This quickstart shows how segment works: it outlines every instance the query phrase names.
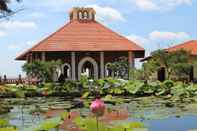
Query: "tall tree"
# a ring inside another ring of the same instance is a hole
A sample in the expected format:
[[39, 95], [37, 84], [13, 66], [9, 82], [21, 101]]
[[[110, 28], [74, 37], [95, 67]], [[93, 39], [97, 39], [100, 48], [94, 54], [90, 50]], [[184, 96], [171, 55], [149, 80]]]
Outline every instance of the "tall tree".
[[[11, 15], [15, 13], [15, 11], [14, 11], [8, 7], [8, 6], [11, 1], [12, 0], [0, 0], [0, 18], [4, 18]], [[19, 2], [22, 0], [17, 0], [15, 1]]]
[[128, 76], [128, 72], [129, 68], [128, 63], [128, 59], [125, 57], [119, 57], [118, 59], [113, 62], [111, 62], [107, 63], [107, 69], [111, 71], [112, 75], [111, 73], [112, 77], [116, 76], [114, 77], [127, 78]]
[[160, 67], [160, 63], [159, 63], [153, 59], [151, 59], [147, 62], [143, 63], [142, 68], [142, 72], [144, 72], [140, 75], [144, 75], [143, 76], [145, 80], [149, 80], [150, 78], [153, 74], [153, 72], [154, 74], [156, 70], [157, 71]]
[[174, 74], [177, 77], [179, 77], [183, 75], [188, 75], [190, 71], [191, 65], [189, 63], [189, 52], [184, 50], [179, 50], [172, 52], [168, 52], [164, 50], [157, 50], [151, 54], [152, 56], [152, 58], [146, 63], [144, 63], [144, 69], [147, 70], [147, 69], [151, 71], [145, 71], [148, 72], [153, 72], [153, 70], [157, 71], [159, 68], [164, 67], [166, 69], [167, 79], [171, 79]]
[[62, 62], [58, 60], [59, 61], [50, 61], [46, 62], [40, 61], [35, 61], [31, 63], [25, 63], [22, 68], [23, 68], [23, 71], [25, 71], [27, 75], [33, 77], [41, 79], [43, 81], [50, 81], [50, 83], [53, 79], [53, 75], [56, 70], [57, 69], [61, 67]]

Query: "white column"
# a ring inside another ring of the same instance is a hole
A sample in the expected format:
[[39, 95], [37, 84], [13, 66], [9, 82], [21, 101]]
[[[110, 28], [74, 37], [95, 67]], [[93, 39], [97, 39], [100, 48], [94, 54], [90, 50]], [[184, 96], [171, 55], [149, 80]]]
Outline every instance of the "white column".
[[133, 52], [129, 51], [128, 54], [128, 58], [129, 68], [134, 68], [135, 66], [134, 60], [134, 56]]
[[44, 52], [42, 52], [41, 56], [41, 60], [44, 61], [46, 61], [46, 53]]
[[129, 51], [128, 54], [128, 58], [129, 70], [128, 71], [129, 79], [132, 79], [133, 76], [131, 76], [130, 71], [131, 69], [135, 68], [135, 67], [134, 63], [135, 65], [134, 60], [134, 56], [133, 52]]
[[71, 52], [71, 61], [72, 75], [72, 80], [76, 80], [76, 65], [75, 52]]
[[101, 78], [104, 78], [104, 52], [100, 52], [100, 70]]

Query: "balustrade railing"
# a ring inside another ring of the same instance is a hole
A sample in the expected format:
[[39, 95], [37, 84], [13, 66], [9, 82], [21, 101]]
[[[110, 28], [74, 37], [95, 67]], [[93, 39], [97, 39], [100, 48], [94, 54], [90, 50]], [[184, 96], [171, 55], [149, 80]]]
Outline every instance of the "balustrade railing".
[[5, 76], [4, 74], [3, 79], [0, 75], [0, 84], [24, 84], [26, 82], [26, 78], [22, 78], [22, 77], [20, 74], [18, 78], [7, 78], [6, 74]]

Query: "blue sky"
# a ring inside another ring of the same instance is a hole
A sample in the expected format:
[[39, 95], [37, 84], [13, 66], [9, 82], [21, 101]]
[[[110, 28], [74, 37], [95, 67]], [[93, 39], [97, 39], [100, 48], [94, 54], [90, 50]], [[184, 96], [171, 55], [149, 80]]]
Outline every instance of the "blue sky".
[[50, 34], [69, 21], [68, 17], [68, 13], [71, 8], [77, 6], [90, 7], [94, 7], [97, 12], [97, 20], [115, 31], [136, 42], [147, 50], [147, 56], [152, 51], [159, 48], [164, 48], [192, 39], [197, 39], [197, 30], [196, 26], [197, 20], [197, 0], [23, 0], [23, 2], [19, 4], [15, 3], [11, 3], [11, 7], [16, 10], [23, 8], [24, 10], [9, 18], [9, 20], [2, 19], [0, 22], [0, 75], [6, 74], [10, 77], [15, 77], [22, 73], [21, 66], [25, 63], [14, 60], [16, 56], [35, 44]]

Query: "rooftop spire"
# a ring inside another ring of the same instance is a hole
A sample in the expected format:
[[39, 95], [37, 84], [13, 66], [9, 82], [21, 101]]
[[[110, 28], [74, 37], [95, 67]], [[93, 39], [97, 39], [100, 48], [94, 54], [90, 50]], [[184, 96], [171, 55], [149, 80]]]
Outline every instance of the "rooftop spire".
[[96, 13], [94, 9], [92, 8], [82, 8], [77, 7], [73, 8], [70, 12], [70, 21], [74, 20], [85, 21], [94, 21], [95, 19], [95, 15]]

